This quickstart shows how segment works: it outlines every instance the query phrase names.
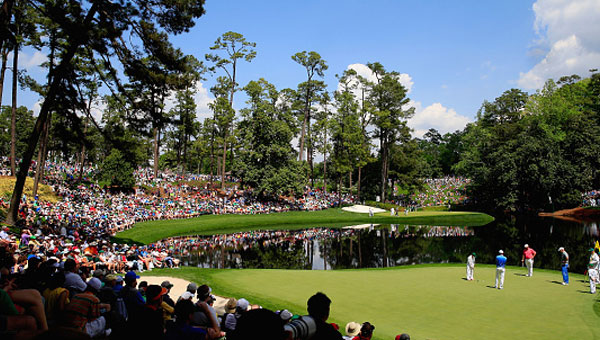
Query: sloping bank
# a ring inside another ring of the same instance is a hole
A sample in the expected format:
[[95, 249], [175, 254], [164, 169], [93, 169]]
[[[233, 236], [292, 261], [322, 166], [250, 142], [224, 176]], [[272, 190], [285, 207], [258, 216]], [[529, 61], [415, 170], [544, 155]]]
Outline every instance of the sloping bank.
[[318, 211], [300, 211], [253, 215], [208, 215], [187, 219], [149, 221], [138, 223], [132, 228], [119, 233], [115, 237], [116, 241], [129, 243], [133, 242], [146, 244], [162, 239], [175, 236], [192, 235], [207, 235], [231, 233], [254, 230], [285, 230], [302, 229], [316, 227], [326, 227], [337, 228], [350, 225], [371, 223], [376, 224], [399, 224], [445, 226], [481, 226], [492, 222], [494, 218], [486, 214], [474, 212], [414, 212], [404, 216], [390, 216], [386, 213], [377, 214], [371, 218], [367, 215], [348, 212], [337, 209], [329, 209]]

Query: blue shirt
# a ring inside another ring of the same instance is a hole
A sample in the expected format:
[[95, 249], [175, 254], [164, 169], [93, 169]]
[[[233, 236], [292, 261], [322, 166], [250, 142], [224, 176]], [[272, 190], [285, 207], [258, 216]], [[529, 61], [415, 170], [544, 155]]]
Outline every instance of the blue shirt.
[[505, 266], [507, 259], [504, 255], [498, 255], [496, 258], [496, 264], [497, 268], [505, 268]]

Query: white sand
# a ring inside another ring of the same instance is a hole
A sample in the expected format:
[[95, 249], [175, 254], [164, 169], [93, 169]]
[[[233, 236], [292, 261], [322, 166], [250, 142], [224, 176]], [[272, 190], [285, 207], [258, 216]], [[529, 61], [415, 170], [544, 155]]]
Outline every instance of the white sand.
[[[170, 291], [169, 296], [175, 301], [186, 291], [187, 287], [190, 282], [183, 279], [171, 277], [155, 276], [147, 276], [139, 275], [142, 277], [138, 279], [138, 283], [141, 281], [147, 281], [149, 285], [155, 284], [160, 285], [164, 281], [169, 281], [173, 286]], [[222, 297], [216, 296], [217, 299], [213, 305], [218, 315], [222, 315], [224, 312], [224, 307], [229, 298]], [[202, 284], [196, 283], [199, 287]], [[194, 301], [197, 299], [194, 297]]]
[[356, 213], [369, 213], [369, 209], [372, 209], [373, 213], [379, 213], [387, 211], [384, 209], [362, 205], [354, 205], [350, 207], [345, 207], [341, 209], [344, 211]]

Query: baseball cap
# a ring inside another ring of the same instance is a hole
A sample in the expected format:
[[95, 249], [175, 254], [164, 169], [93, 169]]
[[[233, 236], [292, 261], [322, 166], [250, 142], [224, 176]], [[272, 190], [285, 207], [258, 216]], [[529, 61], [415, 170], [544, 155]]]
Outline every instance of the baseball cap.
[[195, 294], [196, 291], [198, 287], [197, 286], [195, 283], [191, 282], [192, 283], [189, 283], [186, 290], [191, 293], [194, 294]]
[[161, 287], [163, 287], [169, 289], [173, 287], [175, 285], [171, 284], [168, 280], [166, 280], [161, 283]]
[[167, 293], [167, 289], [158, 285], [151, 285], [147, 287], [146, 291], [146, 295], [147, 301], [155, 301], [159, 299], [159, 298]]
[[130, 271], [126, 273], [125, 278], [124, 278], [126, 282], [130, 282], [140, 278], [135, 272], [131, 271]]
[[249, 306], [249, 302], [244, 298], [242, 298], [238, 300], [236, 306], [242, 310], [245, 311], [247, 310]]
[[503, 250], [498, 250], [500, 251], [497, 253], [502, 254], [504, 253]]
[[526, 244], [525, 243], [524, 248], [528, 248], [529, 246], [530, 245]]
[[89, 286], [93, 288], [97, 291], [98, 291], [101, 289], [102, 283], [99, 278], [94, 277], [88, 281], [87, 284]]
[[559, 246], [558, 251], [563, 251], [564, 249], [564, 247], [560, 247]]
[[395, 340], [410, 340], [410, 336], [408, 334], [404, 333], [403, 334], [397, 335], [395, 338]]
[[590, 248], [591, 249], [587, 250], [591, 252], [594, 251], [594, 248]]

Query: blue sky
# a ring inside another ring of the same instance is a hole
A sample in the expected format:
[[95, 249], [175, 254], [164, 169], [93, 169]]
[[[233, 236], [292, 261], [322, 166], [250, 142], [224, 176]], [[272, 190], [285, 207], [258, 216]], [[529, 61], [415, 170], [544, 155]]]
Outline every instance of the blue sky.
[[[294, 88], [306, 78], [303, 68], [291, 59], [291, 55], [304, 50], [318, 52], [329, 66], [324, 79], [332, 92], [338, 87], [334, 74], [341, 74], [350, 64], [361, 70], [361, 64], [378, 61], [388, 69], [403, 73], [417, 114], [411, 123], [417, 136], [431, 126], [445, 132], [463, 128], [466, 122], [473, 120], [483, 100], [492, 100], [506, 90], [515, 87], [531, 92], [539, 88], [545, 79], [575, 73], [586, 77], [588, 68], [600, 68], [600, 23], [600, 0], [572, 0], [440, 1], [215, 1], [207, 0], [205, 13], [190, 32], [173, 38], [174, 45], [202, 60], [217, 37], [228, 30], [242, 33], [249, 41], [256, 42], [257, 57], [250, 63], [242, 63], [239, 67], [239, 83], [244, 85], [249, 81], [263, 77], [280, 89], [288, 87]], [[200, 84], [197, 99], [200, 119], [209, 114], [206, 104], [212, 99], [208, 90], [215, 78], [206, 74], [207, 80]], [[41, 73], [34, 65], [44, 58], [26, 50], [22, 65], [29, 68], [32, 74]], [[33, 108], [36, 98], [23, 92], [19, 103]], [[10, 97], [9, 86], [6, 82], [3, 102], [7, 103]], [[237, 95], [236, 108], [243, 107], [244, 95]]]

